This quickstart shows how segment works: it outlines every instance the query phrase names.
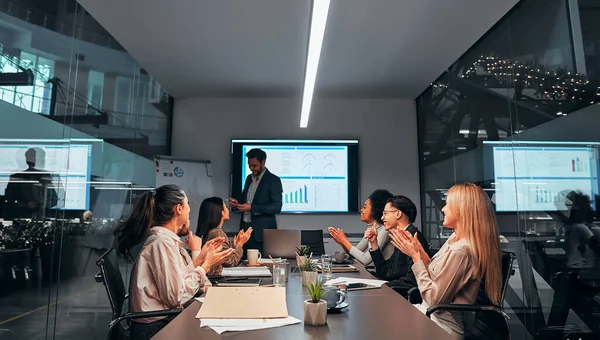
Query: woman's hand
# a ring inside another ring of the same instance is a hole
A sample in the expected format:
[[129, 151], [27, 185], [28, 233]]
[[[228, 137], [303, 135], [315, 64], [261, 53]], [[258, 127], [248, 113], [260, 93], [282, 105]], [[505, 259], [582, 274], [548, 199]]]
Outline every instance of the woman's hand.
[[252, 227], [249, 227], [246, 231], [242, 230], [240, 230], [236, 236], [234, 238], [234, 246], [242, 246], [247, 243], [251, 235], [252, 231]]
[[417, 233], [411, 235], [408, 231], [396, 228], [390, 230], [390, 236], [392, 244], [402, 252], [413, 259], [413, 262], [417, 262], [423, 260], [428, 265], [429, 259], [417, 237]]
[[201, 258], [201, 259], [203, 263], [208, 253], [213, 251], [217, 251], [217, 252], [221, 251], [223, 242], [224, 242], [224, 238], [222, 237], [217, 237], [206, 242], [202, 248], [199, 258]]
[[234, 248], [230, 248], [224, 251], [219, 252], [215, 249], [217, 248], [213, 248], [207, 252], [205, 260], [202, 265], [202, 267], [206, 273], [210, 273], [211, 269], [223, 263], [231, 256], [235, 249]]
[[202, 238], [199, 237], [195, 235], [190, 231], [189, 232], [186, 240], [186, 244], [188, 248], [192, 251], [200, 251], [202, 247]]
[[378, 248], [377, 242], [377, 238], [378, 234], [377, 229], [374, 227], [370, 227], [365, 231], [364, 238], [368, 240], [371, 245], [371, 249], [374, 250]]
[[347, 252], [349, 252], [352, 247], [352, 245], [349, 241], [343, 230], [338, 228], [333, 227], [329, 227], [328, 230], [330, 234], [336, 243], [337, 243]]

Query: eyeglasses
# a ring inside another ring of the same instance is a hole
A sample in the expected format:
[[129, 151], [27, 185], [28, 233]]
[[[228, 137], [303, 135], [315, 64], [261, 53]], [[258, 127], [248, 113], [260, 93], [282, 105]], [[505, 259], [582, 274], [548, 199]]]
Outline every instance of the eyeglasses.
[[383, 210], [383, 212], [384, 214], [391, 213], [399, 211], [398, 209], [394, 210]]

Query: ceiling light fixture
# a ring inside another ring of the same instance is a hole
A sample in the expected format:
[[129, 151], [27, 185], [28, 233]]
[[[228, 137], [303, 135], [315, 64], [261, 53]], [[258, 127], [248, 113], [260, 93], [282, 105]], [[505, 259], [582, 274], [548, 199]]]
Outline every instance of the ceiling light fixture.
[[311, 20], [310, 25], [308, 49], [305, 72], [302, 105], [301, 109], [300, 128], [307, 128], [313, 96], [321, 50], [327, 21], [330, 4], [330, 0], [314, 0], [312, 6]]

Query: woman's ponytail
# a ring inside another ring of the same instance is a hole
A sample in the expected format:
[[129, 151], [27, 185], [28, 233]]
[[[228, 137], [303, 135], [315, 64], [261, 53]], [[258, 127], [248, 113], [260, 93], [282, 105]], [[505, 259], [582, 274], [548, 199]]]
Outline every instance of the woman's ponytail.
[[154, 220], [155, 190], [144, 194], [134, 207], [130, 217], [114, 231], [118, 241], [117, 251], [120, 256], [127, 259], [132, 259], [131, 249], [143, 241], [147, 231], [154, 225]]
[[118, 254], [125, 258], [132, 259], [131, 249], [145, 240], [146, 235], [149, 229], [155, 226], [160, 226], [166, 224], [174, 216], [174, 209], [178, 204], [182, 204], [185, 198], [185, 194], [181, 188], [171, 184], [162, 186], [144, 194], [135, 205], [129, 218], [116, 229], [115, 233], [118, 243], [117, 250]]

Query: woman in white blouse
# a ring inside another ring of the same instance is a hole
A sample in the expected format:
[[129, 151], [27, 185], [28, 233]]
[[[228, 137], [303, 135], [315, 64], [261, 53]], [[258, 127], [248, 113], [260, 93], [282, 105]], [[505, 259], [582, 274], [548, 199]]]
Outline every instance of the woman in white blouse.
[[[490, 201], [487, 195], [478, 185], [470, 184], [456, 184], [449, 190], [445, 206], [442, 210], [444, 217], [443, 225], [455, 231], [437, 253], [430, 259], [418, 240], [403, 230], [395, 230], [390, 233], [391, 243], [404, 253], [412, 258], [414, 263], [412, 267], [423, 300], [423, 304], [415, 305], [424, 313], [429, 306], [441, 304], [475, 304], [482, 279], [485, 279], [485, 292], [492, 304], [500, 306], [501, 288], [501, 256], [498, 231], [495, 215]], [[461, 313], [439, 311], [432, 315], [432, 319], [450, 334], [463, 335], [463, 325]]]
[[[189, 220], [190, 208], [187, 196], [181, 188], [175, 185], [164, 185], [143, 195], [135, 205], [129, 218], [117, 228], [115, 233], [118, 240], [117, 252], [123, 257], [132, 259], [131, 248], [140, 243], [144, 244], [136, 260], [129, 290], [131, 312], [144, 312], [164, 310], [179, 307], [189, 300], [205, 286], [211, 285], [205, 274], [223, 262], [233, 254], [233, 249], [222, 251], [223, 238], [207, 242], [202, 248], [202, 240], [189, 230]], [[131, 340], [148, 340], [168, 323], [169, 319], [163, 316], [137, 319], [131, 323]], [[191, 258], [180, 238], [187, 236], [186, 244], [193, 254]]]
[[[378, 246], [382, 251], [383, 255], [386, 260], [393, 254], [394, 250], [393, 244], [389, 243], [389, 238], [387, 230], [383, 226], [382, 218], [384, 208], [387, 202], [393, 195], [387, 190], [377, 189], [365, 201], [361, 210], [360, 219], [367, 224], [367, 230], [373, 226], [377, 231], [377, 242]], [[343, 230], [338, 228], [330, 227], [329, 231], [333, 239], [337, 243], [348, 253], [365, 266], [370, 264], [372, 260], [370, 252], [370, 245], [368, 240], [364, 237], [355, 247], [350, 243]]]

